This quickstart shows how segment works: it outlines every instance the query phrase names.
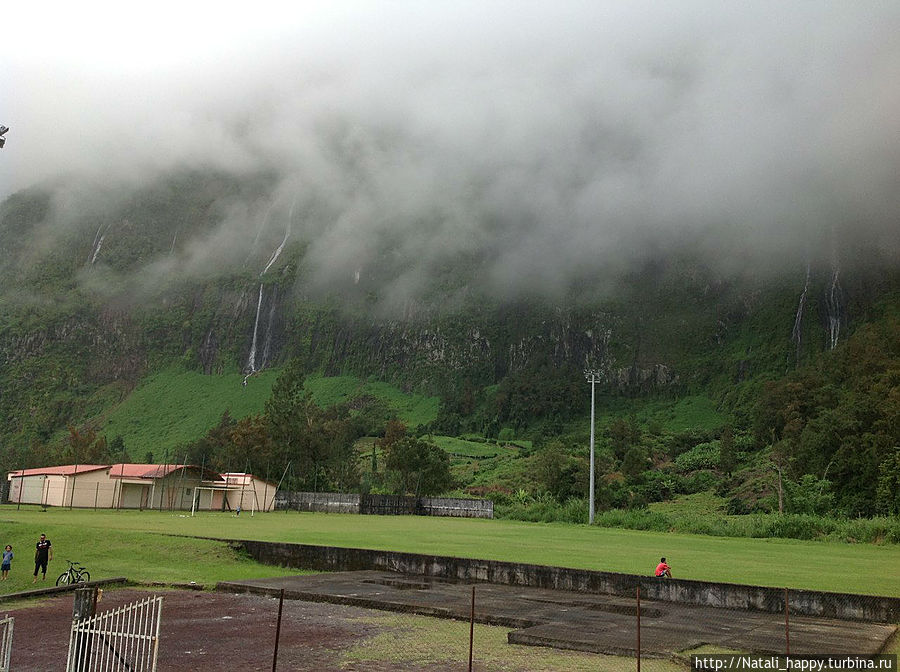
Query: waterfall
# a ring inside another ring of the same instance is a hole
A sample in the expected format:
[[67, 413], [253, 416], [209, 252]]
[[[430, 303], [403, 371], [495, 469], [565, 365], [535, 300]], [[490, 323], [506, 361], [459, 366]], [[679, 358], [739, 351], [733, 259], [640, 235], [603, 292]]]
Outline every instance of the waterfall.
[[272, 338], [272, 327], [275, 314], [277, 291], [277, 285], [273, 287], [265, 333], [265, 337], [260, 368], [265, 367], [268, 362]]
[[99, 239], [96, 244], [95, 248], [90, 261], [91, 265], [95, 263], [101, 249], [103, 241], [105, 237], [104, 233]]
[[265, 228], [269, 218], [274, 203], [270, 203], [263, 216], [246, 258], [244, 261], [244, 266], [248, 263], [257, 246], [260, 237], [262, 232]]
[[93, 264], [96, 258], [98, 250], [98, 245], [101, 238], [102, 223], [96, 232], [94, 240], [92, 244], [91, 253], [89, 254], [88, 263]]
[[827, 327], [828, 349], [834, 349], [838, 344], [843, 306], [841, 302], [841, 289], [839, 283], [839, 267], [835, 261], [833, 267], [830, 285], [826, 293]]
[[111, 225], [107, 225], [104, 230], [103, 224], [101, 223], [96, 233], [92, 246], [92, 250], [88, 261], [90, 265], [94, 265], [97, 259], [105, 237]]
[[[245, 370], [246, 374], [241, 384], [246, 385], [249, 377], [258, 371], [256, 359], [258, 335], [259, 319], [263, 301], [264, 283], [260, 282], [259, 293], [250, 352]], [[261, 279], [279, 257], [283, 250], [291, 234], [293, 213], [296, 202], [296, 196], [290, 208], [283, 239], [271, 255], [269, 260], [259, 275]], [[259, 369], [264, 367], [268, 361], [271, 342], [271, 332], [274, 319], [276, 294], [273, 290], [265, 334], [262, 356]], [[269, 210], [265, 216], [267, 220]]]
[[295, 197], [290, 209], [286, 228], [283, 240], [273, 253], [265, 267], [260, 274], [260, 276], [264, 275], [275, 262], [278, 258], [283, 250], [290, 235], [291, 231], [291, 223], [296, 202], [296, 197]]
[[799, 366], [801, 352], [802, 330], [802, 320], [808, 293], [810, 278], [810, 265], [807, 261], [806, 272], [806, 278], [804, 288], [801, 294], [793, 328], [792, 337], [796, 345], [796, 361]]
[[[247, 365], [248, 376], [257, 371], [256, 366], [256, 357], [257, 339], [259, 318], [263, 297], [263, 284], [261, 283], [259, 287], [259, 293], [251, 347]], [[246, 382], [246, 377], [243, 381]]]

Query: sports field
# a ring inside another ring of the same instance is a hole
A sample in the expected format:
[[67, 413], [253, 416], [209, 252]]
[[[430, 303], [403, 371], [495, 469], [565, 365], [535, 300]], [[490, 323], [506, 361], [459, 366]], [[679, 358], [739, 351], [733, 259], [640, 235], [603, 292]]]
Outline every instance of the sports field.
[[18, 585], [30, 584], [34, 543], [42, 531], [53, 541], [55, 559], [48, 573], [54, 577], [65, 569], [64, 559], [78, 560], [89, 567], [94, 578], [125, 576], [131, 580], [210, 583], [221, 580], [270, 576], [297, 571], [263, 566], [234, 554], [224, 543], [179, 537], [211, 537], [223, 539], [252, 539], [400, 551], [499, 560], [639, 574], [650, 574], [660, 556], [666, 555], [677, 577], [684, 578], [900, 597], [900, 576], [884, 569], [900, 565], [900, 546], [772, 539], [729, 538], [587, 527], [583, 525], [543, 524], [509, 521], [279, 512], [252, 516], [204, 512], [192, 517], [185, 512], [111, 511], [23, 508], [8, 505], [0, 508], [0, 544], [13, 544], [16, 555], [9, 581], [1, 592], [13, 592]]

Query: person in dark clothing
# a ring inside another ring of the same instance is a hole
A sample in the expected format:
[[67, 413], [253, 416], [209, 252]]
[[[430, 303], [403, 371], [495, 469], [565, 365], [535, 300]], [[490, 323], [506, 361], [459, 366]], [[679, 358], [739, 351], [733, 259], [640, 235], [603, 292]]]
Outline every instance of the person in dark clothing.
[[37, 581], [38, 571], [42, 570], [42, 580], [46, 579], [46, 575], [48, 562], [53, 560], [52, 546], [51, 541], [47, 539], [45, 534], [41, 534], [39, 540], [36, 545], [35, 560], [35, 565], [33, 583]]

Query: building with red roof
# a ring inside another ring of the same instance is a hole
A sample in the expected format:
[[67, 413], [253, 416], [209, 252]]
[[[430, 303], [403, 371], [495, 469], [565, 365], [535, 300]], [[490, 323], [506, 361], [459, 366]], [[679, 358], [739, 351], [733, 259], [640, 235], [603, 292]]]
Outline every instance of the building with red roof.
[[226, 486], [226, 481], [216, 473], [193, 465], [171, 464], [123, 464], [109, 465], [66, 465], [14, 471], [7, 474], [10, 485], [8, 501], [12, 503], [39, 504], [43, 506], [65, 506], [79, 508], [191, 509], [196, 490], [202, 484], [208, 487], [217, 485]]
[[[101, 489], [106, 490], [109, 482], [107, 474], [109, 465], [63, 465], [59, 466], [13, 471], [8, 474], [10, 485], [8, 500], [13, 503], [41, 504], [45, 506], [92, 506]], [[80, 487], [75, 487], [76, 481]]]

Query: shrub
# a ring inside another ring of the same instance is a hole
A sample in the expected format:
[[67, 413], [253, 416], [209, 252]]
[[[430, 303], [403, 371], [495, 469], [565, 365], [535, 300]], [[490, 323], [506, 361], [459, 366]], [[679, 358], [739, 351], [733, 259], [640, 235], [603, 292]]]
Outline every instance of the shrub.
[[675, 464], [678, 469], [683, 472], [687, 472], [702, 469], [713, 469], [718, 466], [720, 457], [719, 452], [719, 441], [716, 440], [698, 444], [689, 450], [679, 455], [675, 459]]

